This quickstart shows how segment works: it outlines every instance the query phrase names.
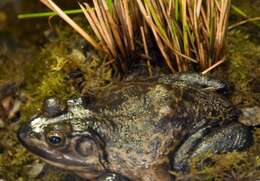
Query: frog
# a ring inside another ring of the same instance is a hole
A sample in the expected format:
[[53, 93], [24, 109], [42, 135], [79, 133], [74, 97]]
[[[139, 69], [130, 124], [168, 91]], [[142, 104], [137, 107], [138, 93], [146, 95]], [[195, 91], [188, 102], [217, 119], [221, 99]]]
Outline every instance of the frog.
[[123, 81], [115, 83], [94, 97], [83, 96], [69, 99], [66, 103], [62, 103], [54, 97], [47, 98], [43, 104], [42, 110], [18, 130], [18, 139], [28, 150], [50, 164], [63, 169], [73, 171], [85, 179], [101, 181], [124, 181], [129, 180], [144, 181], [175, 180], [170, 171], [186, 173], [190, 170], [192, 159], [201, 154], [211, 152], [215, 154], [245, 150], [252, 144], [252, 133], [250, 128], [239, 122], [239, 118], [241, 111], [228, 100], [227, 96], [232, 91], [228, 83], [196, 73], [178, 73], [169, 75], [163, 75], [135, 80]]

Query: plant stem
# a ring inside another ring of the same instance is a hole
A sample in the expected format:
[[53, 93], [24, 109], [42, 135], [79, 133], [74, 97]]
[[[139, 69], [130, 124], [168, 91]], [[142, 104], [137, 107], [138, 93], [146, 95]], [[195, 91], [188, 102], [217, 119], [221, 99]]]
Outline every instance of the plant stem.
[[[22, 19], [35, 18], [45, 17], [54, 16], [58, 14], [54, 12], [40, 12], [38, 13], [32, 13], [20, 14], [18, 15], [18, 19]], [[77, 14], [82, 13], [82, 10], [80, 9], [74, 9], [70, 10], [64, 10], [64, 13], [67, 14]]]

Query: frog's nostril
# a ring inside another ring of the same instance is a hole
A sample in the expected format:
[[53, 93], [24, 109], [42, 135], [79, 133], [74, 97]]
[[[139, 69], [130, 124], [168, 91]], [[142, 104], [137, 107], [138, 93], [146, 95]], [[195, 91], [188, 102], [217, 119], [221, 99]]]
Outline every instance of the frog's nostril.
[[49, 117], [55, 117], [59, 115], [63, 112], [62, 109], [62, 107], [58, 99], [56, 98], [49, 98], [45, 100], [43, 106], [43, 112], [44, 116]]

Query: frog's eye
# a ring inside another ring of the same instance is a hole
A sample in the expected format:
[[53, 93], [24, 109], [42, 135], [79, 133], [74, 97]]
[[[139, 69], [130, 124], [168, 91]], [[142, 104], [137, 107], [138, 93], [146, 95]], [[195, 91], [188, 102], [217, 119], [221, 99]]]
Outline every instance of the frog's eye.
[[63, 146], [65, 142], [65, 135], [61, 132], [56, 131], [52, 131], [47, 134], [47, 139], [48, 143], [54, 146]]

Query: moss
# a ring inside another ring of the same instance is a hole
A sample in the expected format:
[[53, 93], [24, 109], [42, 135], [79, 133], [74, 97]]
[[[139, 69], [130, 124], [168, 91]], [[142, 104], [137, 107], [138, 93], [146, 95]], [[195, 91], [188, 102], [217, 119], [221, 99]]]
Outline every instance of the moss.
[[80, 50], [74, 49], [70, 55], [70, 65], [74, 67], [78, 67], [81, 71], [82, 72], [84, 77], [84, 81], [82, 84], [82, 94], [88, 94], [95, 95], [102, 90], [106, 89], [107, 86], [111, 83], [113, 78], [112, 71], [111, 67], [106, 63], [106, 57], [101, 57], [97, 52], [93, 51], [89, 51], [88, 53], [88, 57], [84, 56]]
[[225, 75], [226, 75], [226, 79], [233, 83], [235, 87], [234, 93], [231, 98], [235, 104], [241, 104], [244, 106], [250, 106], [259, 105], [259, 93], [252, 91], [252, 86], [255, 81], [259, 80], [260, 76], [260, 69], [258, 68], [260, 64], [260, 45], [253, 42], [248, 38], [248, 34], [242, 32], [238, 30], [229, 32], [227, 40], [228, 66], [228, 70], [223, 70]]
[[32, 64], [28, 65], [26, 68], [26, 73], [25, 77], [27, 81], [27, 84], [25, 88], [25, 94], [29, 96], [26, 104], [22, 110], [23, 114], [22, 115], [22, 121], [27, 121], [30, 116], [34, 113], [39, 111], [43, 100], [47, 97], [55, 96], [62, 100], [67, 99], [74, 94], [73, 88], [67, 85], [66, 80], [67, 75], [62, 71], [62, 66], [65, 62], [63, 55], [66, 55], [66, 50], [62, 44], [49, 44], [40, 52], [38, 59], [34, 60]]
[[[9, 62], [7, 60], [6, 65], [11, 68], [7, 71], [6, 68], [2, 70], [7, 73], [1, 79], [10, 79], [14, 73], [18, 77], [24, 77], [25, 83], [23, 88], [24, 90], [23, 94], [27, 99], [26, 104], [22, 106], [22, 115], [20, 123], [28, 121], [31, 116], [37, 112], [38, 112], [44, 99], [49, 96], [55, 96], [63, 100], [67, 99], [73, 95], [77, 94], [73, 87], [68, 85], [67, 81], [67, 74], [63, 71], [63, 67], [66, 63], [66, 55], [68, 55], [68, 49], [60, 39], [55, 39], [47, 44], [38, 53], [38, 57], [33, 56], [24, 64], [20, 65], [18, 70], [10, 73], [8, 71], [17, 69], [17, 65], [13, 61]], [[39, 158], [33, 156], [16, 140], [16, 132], [19, 126], [17, 123], [12, 126], [10, 124], [5, 130], [1, 130], [0, 135], [2, 140], [8, 140], [7, 143], [2, 142], [4, 150], [0, 157], [0, 178], [7, 180], [36, 180], [29, 177], [24, 170], [26, 165], [30, 165], [39, 159]], [[45, 175], [44, 179], [49, 180], [61, 180], [58, 172]]]
[[1, 141], [1, 145], [2, 143], [4, 148], [3, 153], [0, 154], [0, 178], [4, 178], [6, 180], [18, 180], [22, 178], [23, 176], [23, 166], [28, 164], [32, 162], [32, 160], [36, 157], [32, 157], [25, 148], [24, 148], [17, 142], [16, 137], [16, 127], [12, 127], [10, 128], [5, 130], [0, 133], [0, 136], [2, 140], [8, 140], [5, 144]]
[[260, 3], [260, 1], [258, 0], [254, 1], [254, 3], [251, 3], [247, 0], [240, 0], [238, 1], [233, 1], [232, 4], [238, 7], [250, 17], [255, 17], [260, 15], [259, 9]]
[[[73, 96], [79, 96], [81, 91], [95, 93], [94, 87], [104, 87], [112, 80], [112, 74], [110, 66], [104, 64], [104, 58], [95, 52], [92, 52], [86, 56], [84, 55], [82, 45], [86, 45], [79, 40], [79, 36], [74, 34], [70, 31], [65, 30], [61, 31], [58, 29], [58, 33], [55, 38], [51, 39], [40, 51], [37, 57], [33, 57], [29, 62], [20, 67], [24, 72], [24, 79], [26, 84], [23, 88], [24, 92], [23, 94], [27, 97], [27, 101], [22, 107], [21, 123], [27, 122], [31, 116], [41, 111], [42, 101], [47, 97], [54, 96], [63, 101]], [[33, 156], [24, 148], [19, 144], [16, 138], [16, 132], [19, 126], [18, 124], [16, 126], [0, 133], [1, 138], [6, 138], [11, 145], [4, 145], [5, 150], [3, 154], [0, 154], [0, 178], [3, 178], [7, 180], [35, 180], [28, 175], [24, 169], [27, 165], [29, 166], [36, 162], [40, 162], [39, 158]], [[78, 90], [70, 83], [68, 73], [76, 69], [80, 69], [84, 76], [83, 86]], [[60, 180], [65, 175], [61, 172], [51, 172], [53, 171], [47, 173], [42, 177], [36, 180], [51, 180], [51, 181]], [[10, 63], [11, 68], [15, 70], [14, 64]], [[18, 77], [22, 74], [18, 73]]]
[[[110, 66], [105, 63], [105, 57], [91, 49], [87, 51], [86, 57], [83, 52], [86, 45], [78, 35], [66, 29], [61, 30], [57, 28], [57, 37], [52, 40], [48, 43], [45, 46], [40, 52], [39, 57], [25, 67], [25, 71], [26, 73], [25, 78], [27, 82], [26, 90], [26, 94], [30, 95], [29, 100], [23, 111], [23, 120], [28, 120], [28, 115], [32, 115], [33, 112], [39, 111], [42, 101], [47, 97], [54, 96], [60, 99], [61, 101], [66, 100], [70, 97], [81, 94], [94, 94], [99, 90], [106, 87], [112, 80], [112, 70]], [[70, 82], [68, 74], [72, 71], [79, 69], [83, 74], [84, 81], [83, 79], [79, 88], [74, 85]]]

